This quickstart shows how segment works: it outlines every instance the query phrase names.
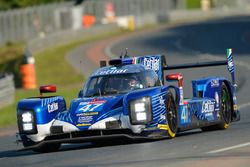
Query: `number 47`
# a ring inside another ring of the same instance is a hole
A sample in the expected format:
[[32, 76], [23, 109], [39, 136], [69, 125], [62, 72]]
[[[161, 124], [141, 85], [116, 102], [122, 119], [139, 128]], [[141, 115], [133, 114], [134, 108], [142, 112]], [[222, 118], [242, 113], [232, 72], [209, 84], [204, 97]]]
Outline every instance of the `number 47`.
[[93, 111], [97, 108], [103, 104], [88, 104], [79, 109], [79, 111], [87, 112], [88, 111]]

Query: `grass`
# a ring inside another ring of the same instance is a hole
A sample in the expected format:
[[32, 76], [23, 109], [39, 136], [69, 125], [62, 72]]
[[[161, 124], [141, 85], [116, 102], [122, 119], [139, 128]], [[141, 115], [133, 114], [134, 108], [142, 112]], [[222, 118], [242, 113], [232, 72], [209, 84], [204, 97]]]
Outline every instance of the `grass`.
[[197, 9], [201, 7], [201, 3], [200, 5], [201, 1], [202, 0], [188, 0], [186, 1], [187, 7], [187, 9]]
[[15, 81], [15, 85], [16, 87], [20, 87], [21, 85], [21, 79], [19, 67], [23, 60], [23, 54], [24, 48], [22, 44], [12, 44], [10, 43], [5, 46], [0, 47], [0, 73], [11, 73], [14, 75]]
[[[36, 63], [36, 71], [37, 83], [38, 85], [51, 84], [56, 84], [58, 90], [56, 94], [61, 95], [66, 98], [67, 106], [69, 106], [70, 102], [73, 98], [77, 97], [79, 91], [82, 85], [85, 80], [84, 76], [76, 72], [68, 63], [65, 58], [66, 53], [69, 51], [80, 45], [90, 42], [95, 41], [109, 37], [114, 36], [121, 35], [125, 31], [118, 31], [116, 32], [108, 33], [98, 36], [73, 42], [67, 45], [55, 46], [51, 48], [45, 50], [35, 55]], [[16, 106], [19, 100], [22, 99], [33, 96], [38, 96], [39, 94], [38, 90], [31, 90], [17, 89], [15, 99], [15, 103], [11, 105], [4, 108], [0, 109], [0, 127], [3, 127], [16, 124]]]
[[23, 51], [24, 49], [23, 44], [19, 43], [13, 43], [15, 44], [9, 43], [4, 46], [0, 47], [0, 64], [2, 64], [6, 62], [17, 58], [17, 57], [21, 57], [23, 55]]

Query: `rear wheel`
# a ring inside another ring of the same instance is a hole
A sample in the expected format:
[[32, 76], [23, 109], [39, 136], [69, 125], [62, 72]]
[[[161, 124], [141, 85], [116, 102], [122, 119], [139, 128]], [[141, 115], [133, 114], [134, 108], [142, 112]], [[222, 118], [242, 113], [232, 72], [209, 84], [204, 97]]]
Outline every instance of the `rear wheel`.
[[219, 114], [221, 119], [221, 123], [218, 124], [213, 126], [206, 127], [200, 128], [204, 131], [215, 130], [223, 130], [228, 128], [231, 121], [232, 106], [232, 102], [230, 92], [224, 82], [221, 87], [220, 104], [220, 110]]
[[231, 98], [230, 93], [226, 85], [223, 82], [221, 91], [220, 108], [220, 116], [222, 121], [223, 122], [218, 125], [218, 129], [227, 129], [229, 127], [229, 123], [231, 122], [232, 104], [232, 102]]
[[176, 135], [178, 129], [178, 125], [177, 112], [176, 103], [174, 99], [173, 95], [171, 91], [169, 91], [167, 92], [166, 103], [166, 112], [167, 110], [166, 116], [168, 124], [168, 134], [170, 138], [174, 138]]

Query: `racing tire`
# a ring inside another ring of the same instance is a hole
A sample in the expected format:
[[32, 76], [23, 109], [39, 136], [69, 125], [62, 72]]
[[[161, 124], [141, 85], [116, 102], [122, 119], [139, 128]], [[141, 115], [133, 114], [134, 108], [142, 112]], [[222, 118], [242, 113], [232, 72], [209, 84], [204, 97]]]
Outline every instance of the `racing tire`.
[[221, 120], [222, 121], [218, 124], [211, 126], [200, 128], [204, 131], [219, 130], [223, 130], [229, 128], [229, 125], [231, 121], [231, 115], [233, 107], [233, 105], [229, 90], [225, 83], [222, 83], [221, 89], [220, 100], [220, 111], [219, 113]]
[[[34, 151], [40, 153], [53, 152], [58, 151], [61, 145], [61, 143], [46, 143], [48, 144], [43, 144], [40, 146], [36, 148], [32, 149]], [[22, 143], [24, 147], [28, 147], [33, 146], [40, 143], [37, 142], [34, 142], [27, 138], [26, 135], [21, 135]]]
[[172, 92], [169, 90], [166, 95], [166, 112], [167, 110], [166, 115], [166, 117], [168, 125], [168, 129], [167, 131], [168, 135], [170, 138], [174, 138], [175, 137], [178, 130], [178, 119], [177, 115], [178, 116], [176, 103]]

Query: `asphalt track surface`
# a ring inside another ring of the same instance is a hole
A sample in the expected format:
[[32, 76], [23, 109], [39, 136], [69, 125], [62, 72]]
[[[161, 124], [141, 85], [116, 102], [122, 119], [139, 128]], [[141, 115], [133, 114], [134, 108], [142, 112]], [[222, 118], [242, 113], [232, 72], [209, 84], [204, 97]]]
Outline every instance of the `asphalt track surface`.
[[[46, 166], [103, 166], [128, 166], [135, 167], [168, 166], [172, 167], [189, 166], [200, 166], [204, 167], [209, 166], [235, 166], [250, 167], [250, 117], [249, 109], [250, 89], [249, 90], [250, 81], [250, 17], [236, 17], [231, 18], [208, 21], [184, 25], [170, 28], [162, 28], [159, 30], [144, 34], [136, 35], [128, 39], [121, 41], [117, 41], [109, 48], [107, 48], [108, 51], [119, 55], [122, 49], [129, 48], [129, 55], [160, 54], [158, 53], [167, 55], [167, 64], [174, 64], [212, 60], [223, 60], [226, 56], [226, 48], [232, 47], [235, 56], [238, 87], [238, 101], [241, 112], [241, 122], [232, 123], [229, 129], [222, 131], [203, 132], [196, 130], [180, 134], [176, 138], [150, 142], [140, 142], [124, 144], [113, 144], [101, 147], [92, 145], [90, 143], [74, 145], [64, 145], [59, 152], [40, 154], [35, 153], [31, 151], [16, 151], [23, 146], [14, 144], [15, 136], [0, 137], [0, 167], [13, 166], [23, 166], [27, 167]], [[185, 70], [178, 71], [184, 73], [184, 92], [186, 96], [190, 96], [191, 92], [191, 86], [188, 82], [197, 77], [201, 77], [211, 75], [224, 76], [229, 77], [226, 67], [219, 67], [217, 68], [212, 68]], [[170, 73], [175, 71], [167, 71]]]

